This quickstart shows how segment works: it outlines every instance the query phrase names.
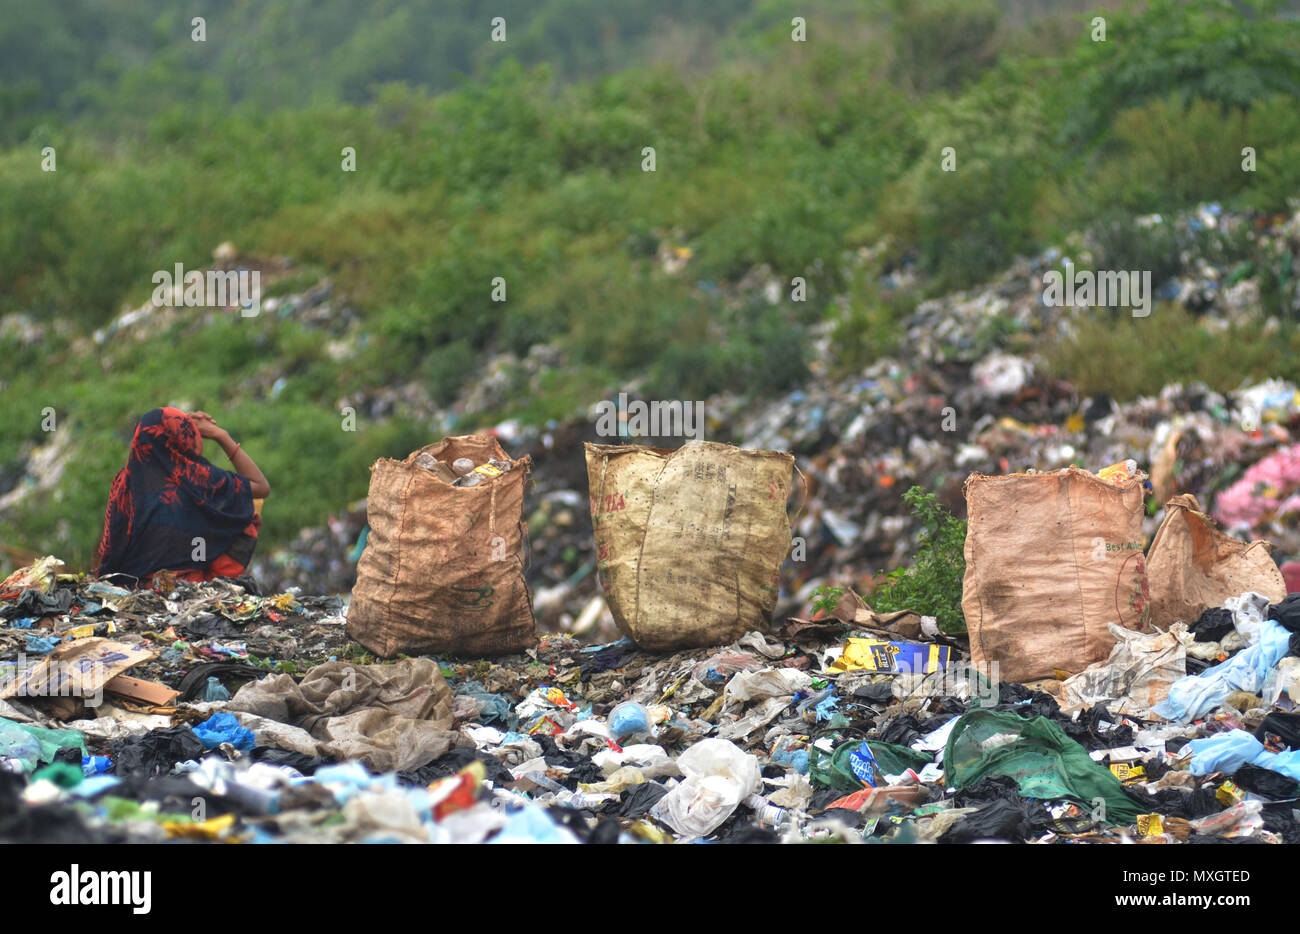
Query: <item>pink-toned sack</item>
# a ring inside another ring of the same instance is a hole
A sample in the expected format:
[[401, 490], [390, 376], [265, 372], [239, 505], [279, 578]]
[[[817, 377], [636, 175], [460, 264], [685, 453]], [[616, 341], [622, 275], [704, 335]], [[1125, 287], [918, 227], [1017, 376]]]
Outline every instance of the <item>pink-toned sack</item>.
[[996, 662], [1000, 679], [1021, 682], [1051, 677], [1055, 668], [1074, 673], [1108, 657], [1114, 641], [1109, 624], [1140, 630], [1147, 622], [1149, 596], [1143, 546], [1143, 476], [1111, 484], [1073, 466], [1060, 472], [999, 476], [971, 475], [964, 484], [968, 513], [962, 607], [970, 637], [972, 659], [979, 665]]
[[1272, 602], [1279, 602], [1286, 596], [1287, 588], [1281, 572], [1270, 554], [1272, 546], [1264, 541], [1243, 542], [1220, 531], [1190, 493], [1173, 497], [1166, 505], [1166, 515], [1149, 548], [1147, 565], [1151, 596], [1151, 624], [1165, 630], [1175, 621], [1194, 622], [1208, 608], [1222, 606], [1225, 599], [1249, 591], [1261, 592]]

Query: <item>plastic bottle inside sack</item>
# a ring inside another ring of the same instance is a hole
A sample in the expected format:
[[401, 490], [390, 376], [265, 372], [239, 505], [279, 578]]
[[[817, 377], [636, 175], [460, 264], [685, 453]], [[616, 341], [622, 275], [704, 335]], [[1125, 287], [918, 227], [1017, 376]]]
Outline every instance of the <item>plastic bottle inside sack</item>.
[[474, 468], [468, 473], [459, 478], [455, 485], [464, 487], [475, 486], [481, 483], [484, 479], [493, 478], [507, 472], [513, 465], [508, 462], [493, 459], [486, 463]]
[[1130, 458], [1103, 468], [1096, 473], [1097, 477], [1106, 482], [1115, 485], [1124, 483], [1135, 478], [1138, 471], [1138, 466], [1136, 460]]

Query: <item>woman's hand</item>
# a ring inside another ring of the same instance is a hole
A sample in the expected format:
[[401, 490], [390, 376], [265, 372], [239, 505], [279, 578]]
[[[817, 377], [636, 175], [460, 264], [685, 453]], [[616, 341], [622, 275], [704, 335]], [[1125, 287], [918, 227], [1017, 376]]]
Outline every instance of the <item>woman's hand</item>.
[[217, 440], [229, 458], [236, 472], [248, 479], [253, 497], [260, 499], [269, 495], [270, 489], [269, 484], [261, 471], [241, 446], [236, 444], [225, 429], [220, 428], [210, 414], [200, 411], [196, 411], [189, 414], [202, 437]]
[[219, 439], [224, 432], [210, 415], [200, 410], [189, 414], [201, 437], [207, 439]]

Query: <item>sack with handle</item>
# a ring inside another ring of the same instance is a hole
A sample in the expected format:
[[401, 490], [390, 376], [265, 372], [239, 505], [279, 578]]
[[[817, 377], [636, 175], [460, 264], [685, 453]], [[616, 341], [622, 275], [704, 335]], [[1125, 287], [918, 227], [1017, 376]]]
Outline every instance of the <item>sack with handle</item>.
[[1174, 621], [1195, 622], [1206, 609], [1222, 606], [1225, 599], [1251, 590], [1264, 594], [1272, 603], [1280, 602], [1287, 594], [1285, 580], [1270, 553], [1272, 545], [1263, 541], [1244, 542], [1219, 531], [1216, 522], [1203, 512], [1194, 496], [1183, 493], [1170, 499], [1165, 508], [1167, 513], [1149, 548], [1147, 563], [1151, 594], [1152, 626], [1166, 630]]

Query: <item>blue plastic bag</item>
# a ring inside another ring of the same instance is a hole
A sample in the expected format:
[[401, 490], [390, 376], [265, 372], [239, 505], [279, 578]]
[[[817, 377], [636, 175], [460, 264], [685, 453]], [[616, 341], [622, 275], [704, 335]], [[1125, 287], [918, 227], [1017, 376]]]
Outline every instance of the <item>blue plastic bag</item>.
[[202, 697], [202, 701], [209, 702], [228, 701], [230, 697], [228, 689], [221, 683], [220, 679], [214, 676], [209, 676]]
[[554, 822], [542, 807], [530, 804], [509, 815], [499, 834], [491, 840], [488, 844], [571, 844], [580, 842], [570, 831]]
[[201, 741], [205, 748], [211, 749], [228, 742], [237, 750], [244, 751], [252, 749], [255, 744], [254, 734], [249, 730], [241, 726], [233, 714], [219, 713], [193, 728], [195, 734]]
[[624, 702], [616, 706], [609, 714], [607, 723], [611, 734], [616, 741], [621, 741], [626, 737], [643, 733], [648, 733], [650, 729], [649, 714], [647, 710], [643, 705], [633, 702]]
[[1248, 646], [1231, 658], [1196, 675], [1184, 677], [1171, 685], [1167, 698], [1151, 709], [1153, 713], [1170, 721], [1184, 723], [1197, 719], [1222, 704], [1234, 690], [1260, 693], [1270, 672], [1289, 652], [1290, 632], [1275, 621], [1265, 619], [1258, 641]]
[[1193, 740], [1187, 745], [1193, 755], [1189, 768], [1194, 775], [1205, 775], [1214, 772], [1222, 772], [1230, 775], [1247, 764], [1271, 770], [1300, 782], [1300, 750], [1290, 750], [1280, 753], [1270, 752], [1257, 738], [1242, 730], [1232, 730], [1205, 738]]

